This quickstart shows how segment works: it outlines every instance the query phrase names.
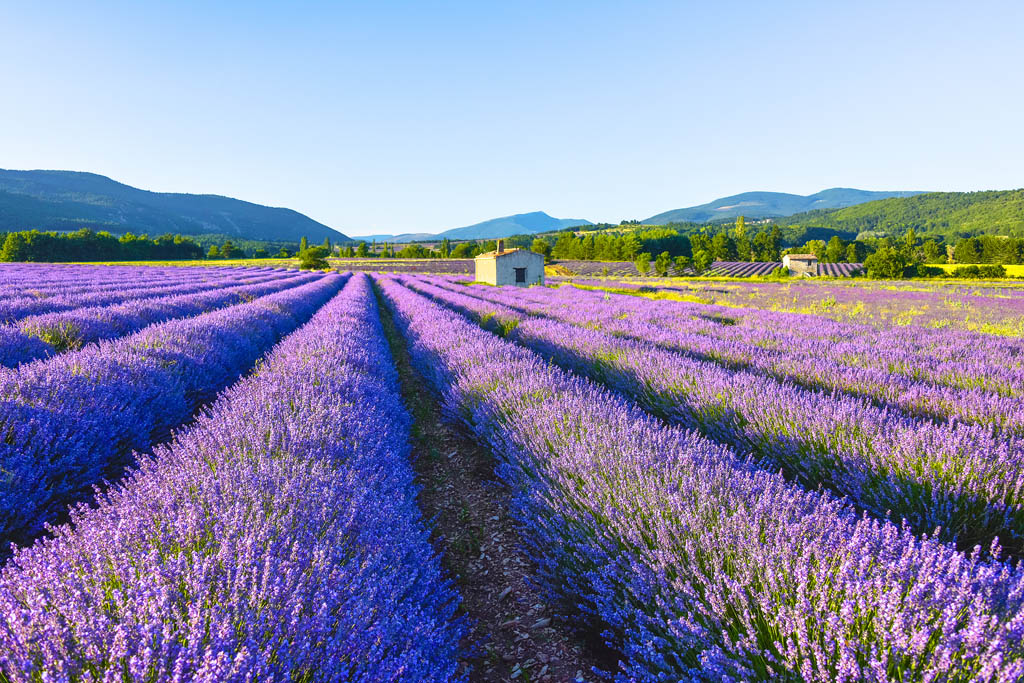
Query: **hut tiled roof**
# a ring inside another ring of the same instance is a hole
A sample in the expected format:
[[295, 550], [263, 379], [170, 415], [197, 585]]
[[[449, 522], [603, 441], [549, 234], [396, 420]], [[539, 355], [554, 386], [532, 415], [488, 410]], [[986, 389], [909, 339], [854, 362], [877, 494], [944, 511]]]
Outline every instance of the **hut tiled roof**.
[[514, 253], [522, 250], [518, 249], [502, 249], [504, 250], [486, 252], [478, 255], [474, 258], [495, 258], [506, 255]]

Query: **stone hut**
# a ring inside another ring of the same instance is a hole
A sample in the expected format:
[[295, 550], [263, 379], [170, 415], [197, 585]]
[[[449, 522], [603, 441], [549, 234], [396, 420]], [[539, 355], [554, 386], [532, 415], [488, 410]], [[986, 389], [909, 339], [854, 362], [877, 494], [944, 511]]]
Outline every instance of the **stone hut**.
[[803, 276], [816, 276], [820, 274], [819, 263], [818, 258], [813, 254], [791, 254], [783, 256], [783, 266], [787, 268], [792, 275]]
[[499, 286], [510, 285], [526, 287], [531, 285], [544, 283], [544, 255], [522, 249], [505, 249], [503, 240], [497, 240], [497, 250], [481, 254], [475, 258], [475, 280]]

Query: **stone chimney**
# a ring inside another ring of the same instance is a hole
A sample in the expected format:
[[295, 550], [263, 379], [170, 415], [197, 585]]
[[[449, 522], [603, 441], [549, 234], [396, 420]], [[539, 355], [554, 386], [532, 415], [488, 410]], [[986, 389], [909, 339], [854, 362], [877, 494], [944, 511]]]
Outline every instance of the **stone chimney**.
[[504, 245], [504, 240], [499, 238], [496, 242], [496, 252], [500, 253], [501, 252], [503, 251]]

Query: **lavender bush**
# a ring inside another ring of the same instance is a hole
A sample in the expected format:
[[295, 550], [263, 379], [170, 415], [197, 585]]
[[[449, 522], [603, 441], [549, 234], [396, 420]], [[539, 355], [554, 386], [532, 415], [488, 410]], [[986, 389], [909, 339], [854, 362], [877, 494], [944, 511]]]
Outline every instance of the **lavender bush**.
[[39, 535], [45, 523], [57, 520], [68, 504], [87, 496], [95, 484], [118, 477], [132, 450], [141, 450], [168, 437], [170, 430], [186, 421], [195, 409], [237, 378], [285, 334], [302, 324], [340, 288], [345, 278], [333, 275], [247, 303], [186, 319], [152, 325], [133, 335], [21, 366], [18, 370], [0, 369], [0, 483], [0, 542], [5, 553], [10, 543], [24, 544]]
[[692, 432], [665, 426], [613, 393], [550, 365], [533, 352], [501, 339], [389, 279], [379, 280], [416, 364], [441, 395], [446, 408], [500, 456], [498, 472], [513, 496], [512, 507], [539, 567], [539, 577], [553, 599], [560, 600], [586, 626], [600, 630], [625, 657], [617, 679], [655, 681], [791, 678], [809, 681], [1018, 680], [1024, 673], [1024, 570], [915, 535], [888, 522], [860, 518], [850, 505], [826, 493], [804, 490]]
[[[106, 306], [91, 306], [25, 317], [15, 325], [16, 332], [9, 328], [0, 328], [0, 364], [9, 367], [102, 340], [114, 338], [136, 332], [148, 325], [176, 318], [188, 317], [227, 306], [253, 300], [258, 297], [309, 282], [317, 276], [292, 274], [245, 284], [235, 284], [227, 280], [215, 289], [193, 293], [155, 298], [143, 298]], [[35, 340], [43, 341], [44, 345], [40, 347]]]
[[881, 518], [892, 513], [919, 531], [939, 534], [968, 548], [978, 544], [989, 546], [996, 538], [1017, 555], [1024, 540], [1024, 448], [1018, 440], [995, 435], [981, 427], [958, 424], [943, 425], [904, 416], [850, 396], [814, 392], [763, 375], [726, 369], [713, 363], [691, 359], [647, 343], [553, 320], [523, 315], [511, 308], [415, 281], [412, 286], [487, 323], [497, 319], [510, 338], [568, 368], [595, 379], [636, 400], [648, 411], [743, 451], [753, 451], [768, 469], [779, 468], [811, 489], [824, 485]]
[[459, 597], [443, 575], [417, 508], [408, 445], [410, 419], [398, 396], [397, 380], [366, 278], [356, 277], [304, 327], [281, 343], [256, 374], [228, 390], [196, 424], [140, 462], [139, 469], [99, 498], [98, 507], [76, 509], [72, 524], [56, 529], [55, 537], [18, 552], [0, 575], [0, 668], [10, 680], [373, 681], [465, 681], [456, 663], [467, 628], [454, 614]]
[[209, 274], [192, 272], [193, 269], [179, 268], [175, 277], [166, 279], [158, 278], [143, 268], [138, 272], [130, 273], [122, 280], [108, 287], [97, 287], [86, 281], [83, 287], [66, 288], [62, 287], [52, 288], [47, 291], [33, 289], [19, 295], [0, 297], [0, 323], [8, 324], [16, 322], [25, 316], [72, 309], [87, 306], [103, 306], [134, 300], [197, 292], [235, 284], [272, 279], [282, 274], [276, 273], [238, 271]]

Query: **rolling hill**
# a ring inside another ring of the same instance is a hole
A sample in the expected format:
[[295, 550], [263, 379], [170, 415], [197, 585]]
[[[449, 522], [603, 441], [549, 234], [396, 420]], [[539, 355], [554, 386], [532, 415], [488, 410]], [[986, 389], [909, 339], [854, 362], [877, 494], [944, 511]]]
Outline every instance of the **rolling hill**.
[[398, 242], [415, 241], [426, 241], [445, 238], [462, 240], [479, 239], [494, 239], [516, 235], [545, 233], [565, 228], [593, 224], [589, 221], [582, 219], [563, 219], [555, 218], [542, 211], [536, 211], [491, 219], [468, 226], [450, 229], [437, 234], [425, 233], [409, 233], [396, 235], [382, 234], [360, 237], [356, 239]]
[[0, 169], [0, 231], [39, 230], [75, 230], [85, 227], [117, 233], [131, 232], [153, 236], [168, 233], [187, 235], [215, 234], [250, 240], [297, 241], [304, 235], [312, 242], [322, 241], [325, 237], [335, 241], [349, 240], [347, 236], [300, 213], [289, 209], [269, 207], [222, 196], [151, 192], [126, 185], [97, 174], [67, 171], [17, 171]]
[[646, 224], [659, 225], [676, 222], [708, 223], [723, 220], [732, 220], [741, 215], [750, 218], [782, 217], [809, 211], [845, 207], [892, 197], [908, 197], [919, 193], [907, 191], [868, 191], [846, 188], [832, 188], [807, 196], [774, 192], [748, 192], [718, 199], [701, 205], [667, 211], [653, 216], [641, 222]]
[[1024, 235], [1024, 188], [1015, 190], [970, 192], [934, 192], [907, 197], [886, 199], [844, 208], [796, 214], [780, 220], [779, 224], [809, 226], [839, 230], [849, 233], [880, 231], [891, 233], [901, 233], [910, 227], [920, 232], [940, 234], [947, 236], [987, 234]]

